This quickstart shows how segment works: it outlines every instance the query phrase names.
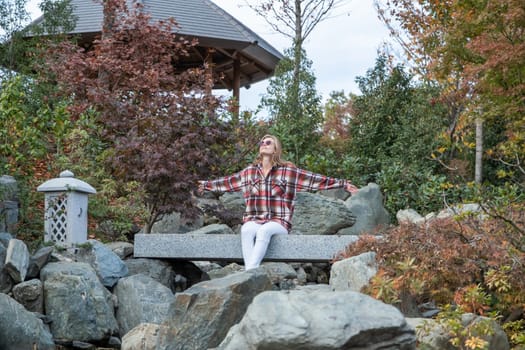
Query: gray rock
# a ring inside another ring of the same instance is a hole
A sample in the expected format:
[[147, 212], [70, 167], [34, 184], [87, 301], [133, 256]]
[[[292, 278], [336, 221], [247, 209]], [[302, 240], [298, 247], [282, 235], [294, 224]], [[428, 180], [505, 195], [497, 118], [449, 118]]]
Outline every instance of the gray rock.
[[0, 201], [0, 231], [5, 231], [13, 233], [16, 233], [16, 229], [18, 221], [19, 211], [19, 206], [18, 201], [2, 200], [4, 201]]
[[112, 250], [102, 243], [96, 240], [90, 239], [82, 248], [78, 249], [77, 256], [78, 261], [89, 263], [95, 270], [103, 285], [107, 287], [112, 287], [117, 283], [119, 279], [128, 275], [128, 269], [126, 265]]
[[419, 214], [416, 210], [412, 209], [408, 208], [410, 209], [399, 210], [396, 215], [396, 218], [399, 223], [406, 223], [419, 224], [425, 221], [424, 217]]
[[365, 349], [369, 350], [388, 349], [415, 350], [416, 341], [415, 332], [406, 322], [399, 310], [363, 294], [349, 291], [341, 292], [311, 291], [302, 289], [285, 292], [265, 292], [258, 295], [253, 301], [242, 320], [231, 328], [223, 342], [218, 346], [216, 350], [252, 350], [261, 349], [284, 350], [299, 349], [303, 350], [316, 349]]
[[123, 336], [121, 350], [157, 350], [158, 339], [160, 331], [164, 326], [152, 323], [142, 323], [134, 328]]
[[206, 273], [211, 271], [220, 269], [223, 267], [217, 263], [208, 261], [192, 261], [192, 263], [202, 271]]
[[153, 224], [151, 232], [158, 233], [179, 233], [181, 224], [181, 217], [180, 213], [172, 213], [168, 214], [165, 214], [160, 220]]
[[17, 182], [13, 176], [4, 175], [0, 177], [0, 232], [4, 232], [16, 233], [16, 226], [18, 222], [19, 208], [19, 191]]
[[272, 283], [280, 289], [290, 289], [289, 287], [294, 285], [290, 285], [286, 282], [293, 280], [297, 278], [297, 273], [291, 265], [285, 263], [273, 262], [262, 263], [261, 267], [267, 272], [267, 273]]
[[329, 269], [330, 271], [330, 266], [327, 264], [317, 263], [319, 264], [311, 263], [306, 263], [302, 265], [302, 266], [306, 274], [306, 279], [308, 283], [317, 283], [320, 281], [326, 281], [324, 283], [328, 284], [329, 280], [328, 275]]
[[345, 189], [341, 188], [337, 188], [337, 189], [324, 190], [317, 192], [320, 194], [327, 197], [344, 201], [348, 199], [351, 195], [351, 193], [347, 192]]
[[21, 304], [29, 311], [44, 314], [43, 301], [43, 289], [41, 281], [38, 279], [31, 279], [31, 280], [20, 283], [15, 286], [12, 291], [15, 299]]
[[19, 197], [19, 192], [18, 185], [16, 179], [12, 176], [6, 175], [2, 175], [0, 178], [0, 201], [6, 201], [4, 200], [13, 201], [18, 201]]
[[93, 268], [89, 264], [78, 262], [57, 262], [48, 264], [41, 270], [41, 276], [44, 286], [44, 299], [46, 314], [51, 320], [50, 328], [55, 338], [72, 341], [95, 342], [105, 340], [118, 331], [117, 321], [114, 316], [114, 308], [111, 293], [102, 285]]
[[[0, 246], [2, 246], [5, 248], [7, 248], [9, 244], [9, 241], [14, 238], [9, 232], [1, 232], [1, 229], [0, 232]], [[3, 261], [2, 262], [3, 264]]]
[[297, 290], [302, 290], [308, 292], [320, 292], [318, 291], [325, 292], [331, 292], [333, 291], [331, 287], [327, 284], [308, 284], [310, 285], [297, 286]]
[[341, 229], [352, 226], [355, 221], [355, 217], [352, 211], [347, 207], [343, 201], [334, 199], [311, 193], [305, 193], [301, 192], [297, 196], [295, 207], [294, 215], [292, 219], [292, 227], [291, 234], [317, 235], [324, 234], [334, 234]]
[[107, 342], [107, 345], [112, 348], [120, 349], [122, 343], [120, 339], [120, 338], [113, 336], [109, 338]]
[[[506, 334], [500, 325], [495, 320], [470, 313], [462, 314], [461, 323], [468, 329], [468, 333], [481, 338], [487, 342], [489, 349], [508, 350], [510, 347]], [[486, 327], [492, 330], [489, 334], [485, 334]]]
[[225, 209], [237, 215], [237, 217], [241, 218], [245, 210], [246, 205], [243, 197], [241, 192], [235, 193], [225, 193], [220, 196], [219, 201], [224, 205]]
[[26, 310], [23, 306], [10, 297], [0, 292], [0, 349], [5, 350], [40, 349], [41, 350], [54, 350], [55, 346], [52, 335], [42, 321], [31, 312]]
[[470, 216], [475, 217], [480, 220], [486, 219], [487, 215], [483, 211], [481, 207], [478, 203], [466, 203], [464, 204], [457, 204], [451, 207], [448, 207], [440, 211], [436, 216], [438, 219], [442, 219], [452, 217], [456, 215], [466, 215]]
[[236, 263], [231, 263], [221, 268], [208, 271], [207, 273], [210, 278], [211, 279], [222, 278], [232, 274], [235, 273], [244, 271], [244, 267], [243, 266]]
[[120, 242], [112, 242], [106, 243], [106, 246], [112, 251], [121, 259], [123, 260], [128, 258], [132, 256], [133, 255], [134, 247], [132, 243], [126, 242], [122, 242], [118, 241]]
[[70, 346], [76, 350], [96, 350], [96, 346], [90, 343], [79, 341], [72, 341]]
[[119, 304], [116, 314], [116, 316], [121, 334], [125, 334], [138, 325], [142, 323], [153, 323], [160, 324], [166, 320], [170, 303], [173, 301], [173, 294], [170, 289], [150, 277], [140, 274], [126, 277], [119, 280], [114, 289], [113, 294], [118, 298]]
[[195, 285], [184, 292], [175, 294], [175, 299], [170, 307], [168, 318], [164, 325], [166, 326], [159, 336], [159, 350], [170, 349], [207, 349], [218, 345], [228, 331], [231, 326], [240, 321], [248, 306], [256, 295], [263, 291], [271, 289], [271, 283], [264, 270], [260, 268], [238, 273], [221, 278], [202, 282]]
[[39, 249], [30, 257], [28, 269], [27, 274], [27, 278], [34, 278], [38, 277], [41, 269], [50, 259], [53, 251], [53, 247], [49, 246], [47, 247], [43, 247]]
[[0, 293], [4, 293], [6, 294], [10, 292], [14, 284], [14, 282], [9, 273], [5, 268], [5, 260], [7, 252], [7, 248], [2, 244], [0, 244]]
[[16, 239], [11, 239], [7, 249], [4, 268], [6, 269], [11, 277], [16, 283], [23, 282], [26, 276], [30, 258], [28, 249], [26, 245], [23, 241]]
[[235, 234], [233, 230], [228, 226], [224, 224], [211, 224], [190, 232], [192, 234]]
[[0, 293], [8, 294], [12, 289], [15, 284], [15, 283], [6, 269], [2, 268], [0, 268]]
[[357, 292], [361, 291], [362, 287], [366, 286], [371, 278], [376, 275], [378, 269], [378, 265], [375, 259], [377, 253], [373, 252], [369, 252], [335, 262], [332, 266], [329, 283], [333, 290], [340, 291], [349, 290]]
[[[449, 329], [442, 323], [434, 319], [422, 318], [407, 318], [407, 321], [416, 331], [418, 342], [422, 349], [435, 350], [456, 350], [457, 348], [450, 342], [452, 337]], [[507, 336], [498, 323], [488, 318], [471, 314], [462, 314], [460, 320], [465, 332], [474, 336], [478, 336], [487, 342], [487, 349], [508, 350], [510, 347]], [[487, 333], [476, 330], [476, 326], [479, 326], [481, 322], [485, 323], [479, 329], [490, 331]]]
[[295, 269], [296, 270], [297, 278], [297, 285], [300, 286], [305, 285], [307, 282], [307, 276], [306, 272], [302, 266], [300, 266]]
[[366, 232], [370, 233], [382, 227], [390, 224], [390, 215], [383, 205], [383, 198], [379, 186], [373, 183], [369, 183], [368, 185], [362, 188], [355, 194], [345, 201], [346, 205], [356, 218], [356, 222], [352, 227], [341, 230], [337, 233], [341, 234], [358, 235]]
[[156, 259], [138, 258], [136, 259], [129, 259], [124, 261], [128, 269], [128, 275], [140, 274], [148, 276], [157, 281], [163, 285], [167, 287], [173, 292], [175, 292], [175, 272], [171, 265], [167, 262], [162, 260]]

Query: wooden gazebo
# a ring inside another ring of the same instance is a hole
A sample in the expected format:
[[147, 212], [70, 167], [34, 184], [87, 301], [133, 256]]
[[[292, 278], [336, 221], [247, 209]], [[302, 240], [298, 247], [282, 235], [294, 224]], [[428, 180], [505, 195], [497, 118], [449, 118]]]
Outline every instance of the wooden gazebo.
[[[214, 89], [227, 89], [233, 91], [233, 97], [240, 101], [240, 87], [249, 88], [251, 84], [267, 79], [272, 75], [278, 62], [283, 57], [281, 53], [234, 17], [209, 0], [141, 0], [144, 10], [151, 14], [152, 20], [156, 21], [173, 17], [177, 22], [179, 26], [176, 33], [189, 39], [195, 38], [199, 41], [189, 57], [184, 58], [180, 63], [185, 68], [201, 66], [206, 61], [213, 67], [215, 75], [222, 77], [214, 85]], [[103, 9], [101, 3], [93, 0], [71, 0], [74, 15], [77, 19], [75, 29], [68, 34], [80, 36], [79, 44], [87, 48], [92, 44], [94, 39], [100, 37], [103, 23]], [[42, 16], [34, 22], [43, 21]]]

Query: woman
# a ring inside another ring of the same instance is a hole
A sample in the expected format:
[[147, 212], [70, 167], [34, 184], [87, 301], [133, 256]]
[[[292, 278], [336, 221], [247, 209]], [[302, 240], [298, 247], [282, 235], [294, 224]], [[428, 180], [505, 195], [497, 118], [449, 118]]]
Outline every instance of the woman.
[[259, 143], [259, 153], [253, 164], [235, 174], [209, 181], [199, 181], [199, 192], [207, 191], [228, 192], [242, 191], [246, 205], [241, 232], [242, 252], [244, 261], [245, 271], [258, 267], [263, 259], [272, 236], [278, 234], [287, 234], [290, 230], [296, 195], [300, 191], [314, 191], [338, 188], [342, 188], [351, 193], [356, 193], [359, 189], [348, 181], [328, 177], [297, 168], [292, 163], [281, 160], [282, 149], [281, 144], [277, 137], [270, 135], [265, 135]]

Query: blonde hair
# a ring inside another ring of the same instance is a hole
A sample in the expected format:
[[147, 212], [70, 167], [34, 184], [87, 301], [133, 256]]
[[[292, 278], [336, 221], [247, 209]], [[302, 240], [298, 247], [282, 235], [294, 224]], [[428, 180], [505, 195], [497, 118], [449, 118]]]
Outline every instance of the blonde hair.
[[[272, 156], [272, 166], [278, 165], [281, 166], [292, 166], [294, 165], [290, 162], [286, 161], [281, 158], [283, 150], [282, 149], [282, 145], [279, 139], [275, 136], [269, 134], [262, 136], [261, 141], [265, 139], [270, 139], [274, 142], [275, 148], [275, 152]], [[260, 153], [259, 152], [252, 165], [256, 165], [262, 162], [262, 157]]]

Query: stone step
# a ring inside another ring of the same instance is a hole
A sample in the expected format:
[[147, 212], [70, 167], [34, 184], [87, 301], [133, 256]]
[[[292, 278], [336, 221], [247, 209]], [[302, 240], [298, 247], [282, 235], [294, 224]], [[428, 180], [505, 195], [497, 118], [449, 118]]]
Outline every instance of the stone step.
[[[184, 234], [164, 233], [162, 234], [136, 234], [134, 244], [134, 258], [167, 258], [188, 260], [223, 261], [242, 261], [241, 240], [238, 234]], [[347, 235], [279, 235], [273, 236], [267, 251], [264, 261], [297, 262], [329, 262], [349, 245], [358, 240], [359, 236]]]

